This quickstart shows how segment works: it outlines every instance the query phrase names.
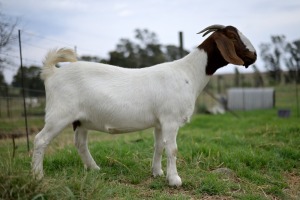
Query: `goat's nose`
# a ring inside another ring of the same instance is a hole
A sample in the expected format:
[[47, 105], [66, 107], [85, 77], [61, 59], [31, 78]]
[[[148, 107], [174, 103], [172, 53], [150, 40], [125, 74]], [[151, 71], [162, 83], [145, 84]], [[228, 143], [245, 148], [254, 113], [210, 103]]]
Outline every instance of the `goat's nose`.
[[257, 59], [257, 55], [256, 51], [254, 51], [251, 57], [252, 57], [252, 59], [256, 60]]

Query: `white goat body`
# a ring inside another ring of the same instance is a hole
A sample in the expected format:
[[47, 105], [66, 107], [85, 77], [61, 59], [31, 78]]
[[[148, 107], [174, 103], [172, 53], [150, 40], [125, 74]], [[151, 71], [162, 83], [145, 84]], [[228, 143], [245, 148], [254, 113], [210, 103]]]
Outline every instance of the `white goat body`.
[[[179, 125], [183, 125], [193, 113], [195, 101], [199, 93], [208, 81], [209, 77], [197, 65], [202, 62], [205, 67], [206, 53], [197, 49], [192, 53], [183, 59], [173, 62], [160, 64], [152, 67], [141, 69], [129, 69], [97, 63], [85, 62], [76, 62], [61, 68], [55, 69], [55, 76], [45, 77], [45, 85], [47, 93], [46, 123], [55, 115], [67, 124], [79, 120], [84, 128], [113, 133], [131, 132], [157, 126], [166, 120]], [[197, 79], [193, 80], [194, 74], [198, 74]], [[194, 81], [203, 83], [195, 85]], [[55, 56], [60, 56], [58, 51]], [[199, 62], [194, 61], [199, 58]], [[56, 63], [52, 63], [54, 67]]]
[[[152, 166], [152, 172], [154, 176], [164, 175], [161, 166], [162, 149], [166, 149], [167, 159], [167, 178], [171, 186], [179, 186], [183, 183], [178, 175], [176, 165], [176, 155], [177, 149], [176, 138], [179, 127], [188, 122], [193, 112], [196, 99], [209, 80], [212, 73], [219, 68], [231, 62], [247, 66], [255, 61], [256, 57], [255, 51], [248, 39], [244, 37], [239, 37], [245, 45], [234, 44], [231, 48], [222, 48], [224, 37], [228, 32], [241, 33], [233, 27], [219, 27], [217, 32], [214, 26], [207, 29], [210, 33], [213, 27], [216, 32], [212, 35], [196, 49], [185, 57], [179, 60], [141, 69], [127, 69], [105, 64], [86, 62], [76, 62], [76, 55], [72, 50], [62, 49], [51, 51], [47, 54], [41, 76], [44, 80], [46, 92], [46, 108], [45, 125], [41, 132], [36, 135], [33, 156], [33, 173], [38, 178], [43, 178], [43, 164], [44, 150], [53, 138], [57, 135], [69, 124], [73, 123], [75, 131], [75, 144], [86, 168], [100, 169], [89, 152], [87, 145], [87, 130], [97, 130], [113, 134], [136, 131], [154, 127], [155, 148]], [[54, 67], [59, 62], [74, 62], [61, 68]], [[217, 40], [217, 45], [213, 42]]]

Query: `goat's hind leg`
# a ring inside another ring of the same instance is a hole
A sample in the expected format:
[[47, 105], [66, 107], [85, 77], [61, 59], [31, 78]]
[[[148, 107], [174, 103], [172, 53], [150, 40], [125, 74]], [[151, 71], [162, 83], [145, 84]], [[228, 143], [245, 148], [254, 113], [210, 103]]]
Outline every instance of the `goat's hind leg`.
[[162, 135], [161, 128], [160, 127], [156, 127], [154, 131], [154, 140], [155, 138], [154, 152], [152, 166], [152, 173], [154, 177], [161, 176], [164, 174], [162, 168], [161, 164], [163, 149], [164, 151], [164, 143]]
[[75, 141], [75, 145], [82, 160], [86, 169], [94, 169], [99, 170], [100, 168], [96, 163], [91, 155], [89, 150], [88, 148], [87, 133], [87, 129], [86, 129], [82, 127], [77, 127], [75, 131], [75, 135], [74, 139]]
[[48, 145], [63, 129], [68, 124], [59, 123], [54, 126], [53, 124], [47, 123], [46, 123], [43, 129], [35, 136], [34, 143], [34, 147], [32, 159], [32, 171], [34, 176], [38, 179], [42, 179], [44, 174], [43, 173], [43, 162], [44, 154], [45, 150]]

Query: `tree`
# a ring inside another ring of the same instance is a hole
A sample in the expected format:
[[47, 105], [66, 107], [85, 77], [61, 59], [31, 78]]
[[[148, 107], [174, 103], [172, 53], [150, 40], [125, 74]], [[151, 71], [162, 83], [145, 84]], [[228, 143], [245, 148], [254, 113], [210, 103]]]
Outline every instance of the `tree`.
[[292, 80], [297, 82], [299, 83], [300, 81], [298, 77], [300, 76], [300, 40], [298, 40], [287, 44], [285, 49], [286, 49], [287, 54], [284, 60], [289, 71], [288, 78], [288, 79], [291, 83]]
[[7, 84], [5, 81], [3, 73], [0, 71], [0, 96], [5, 96], [6, 92]]
[[141, 30], [136, 28], [135, 32], [136, 36], [135, 37], [139, 42], [138, 46], [139, 50], [140, 60], [140, 67], [146, 67], [161, 63], [165, 61], [164, 55], [161, 46], [163, 46], [159, 44], [158, 41], [157, 35], [153, 32], [151, 32], [146, 29]]
[[6, 16], [0, 11], [0, 71], [2, 71], [4, 67], [4, 63], [8, 62], [8, 61], [3, 54], [3, 52], [7, 52], [9, 50], [10, 46], [12, 43], [16, 38], [15, 30], [18, 23], [18, 19], [13, 19]]
[[[180, 48], [174, 45], [166, 45], [165, 48], [165, 57], [166, 61], [171, 61], [176, 60], [181, 58], [180, 49]], [[187, 50], [183, 50], [183, 56], [187, 55], [189, 52]]]
[[140, 54], [140, 49], [137, 44], [136, 44], [128, 39], [120, 39], [120, 40], [116, 47], [116, 50], [109, 53], [110, 54], [110, 58], [108, 62], [110, 64], [127, 68], [140, 68], [140, 57], [139, 52]]
[[270, 79], [278, 83], [282, 80], [281, 77], [282, 73], [281, 60], [283, 52], [282, 50], [284, 45], [285, 40], [285, 36], [281, 35], [282, 36], [272, 36], [271, 39], [272, 43], [264, 43], [260, 45], [261, 52], [261, 56], [265, 64], [265, 68], [268, 70]]
[[95, 56], [84, 55], [80, 57], [80, 60], [82, 60], [90, 62], [96, 62], [100, 63], [102, 61], [99, 57]]
[[[261, 52], [261, 56], [264, 62], [266, 70], [268, 70], [270, 79], [278, 83], [283, 81], [287, 82], [291, 82], [297, 79], [299, 75], [300, 63], [300, 40], [295, 41], [291, 42], [286, 41], [286, 37], [283, 35], [271, 36], [271, 43], [264, 43], [260, 45]], [[287, 71], [289, 73], [283, 73], [283, 71]]]
[[[39, 96], [43, 96], [45, 92], [44, 85], [43, 81], [40, 78], [40, 67], [34, 66], [30, 66], [32, 67], [23, 67], [24, 73], [24, 88], [26, 88], [25, 90], [27, 93], [27, 95], [36, 97]], [[22, 78], [21, 67], [20, 67], [17, 72], [17, 74], [13, 77], [12, 86], [17, 87], [22, 87]]]
[[[146, 29], [140, 30], [142, 29], [135, 29], [135, 42], [128, 39], [121, 39], [117, 45], [115, 50], [109, 53], [110, 57], [107, 63], [110, 64], [124, 67], [129, 68], [139, 68], [146, 67], [161, 63], [163, 62], [175, 60], [180, 58], [179, 48], [173, 45], [169, 45], [165, 46], [159, 44], [158, 39], [156, 34]], [[188, 53], [185, 49], [184, 52], [186, 54]]]

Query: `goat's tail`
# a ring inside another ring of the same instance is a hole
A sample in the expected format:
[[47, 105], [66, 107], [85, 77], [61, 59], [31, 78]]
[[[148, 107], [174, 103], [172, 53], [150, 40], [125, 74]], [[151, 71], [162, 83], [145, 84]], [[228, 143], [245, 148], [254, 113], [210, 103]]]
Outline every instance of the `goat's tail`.
[[41, 79], [45, 80], [50, 76], [53, 74], [56, 69], [55, 65], [60, 62], [76, 62], [77, 60], [77, 56], [75, 52], [71, 49], [63, 48], [59, 49], [54, 49], [49, 51], [45, 57], [45, 58], [43, 62], [43, 67], [41, 73]]

